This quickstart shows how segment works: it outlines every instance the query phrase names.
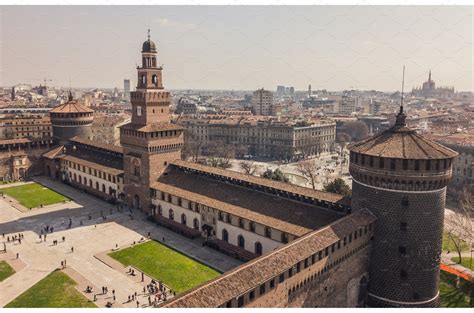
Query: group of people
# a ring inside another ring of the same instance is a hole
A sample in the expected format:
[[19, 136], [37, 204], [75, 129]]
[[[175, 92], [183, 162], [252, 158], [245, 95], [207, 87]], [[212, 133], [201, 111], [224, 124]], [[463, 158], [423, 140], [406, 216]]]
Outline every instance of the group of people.
[[[14, 242], [18, 240], [18, 243], [21, 244], [21, 241], [24, 237], [25, 236], [21, 233], [17, 233], [19, 234], [13, 235], [12, 236], [10, 240], [10, 236], [7, 236], [7, 242], [9, 243], [10, 241], [14, 243]], [[5, 238], [5, 234], [4, 233], [2, 234], [3, 238]]]

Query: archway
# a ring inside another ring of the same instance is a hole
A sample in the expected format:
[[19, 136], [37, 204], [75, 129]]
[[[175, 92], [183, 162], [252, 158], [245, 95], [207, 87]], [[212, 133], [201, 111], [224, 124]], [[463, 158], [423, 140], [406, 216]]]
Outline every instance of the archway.
[[255, 254], [259, 255], [263, 254], [262, 253], [263, 248], [261, 243], [260, 242], [256, 242], [255, 245]]
[[358, 307], [365, 307], [365, 305], [367, 294], [367, 288], [368, 282], [366, 277], [364, 276], [363, 276], [359, 283], [358, 303]]
[[243, 236], [241, 235], [239, 235], [238, 238], [238, 246], [241, 248], [245, 248], [245, 240]]
[[51, 177], [51, 169], [49, 165], [48, 164], [46, 168], [47, 170], [47, 176], [50, 177]]
[[222, 240], [228, 242], [228, 233], [226, 229], [223, 229], [222, 232]]
[[140, 207], [140, 200], [138, 195], [136, 193], [133, 198], [133, 208], [135, 209], [139, 209]]
[[174, 220], [174, 211], [171, 209], [169, 209], [169, 219]]
[[196, 218], [194, 218], [193, 223], [194, 229], [200, 230], [199, 229], [199, 220]]
[[186, 225], [186, 215], [183, 213], [181, 216], [181, 224]]

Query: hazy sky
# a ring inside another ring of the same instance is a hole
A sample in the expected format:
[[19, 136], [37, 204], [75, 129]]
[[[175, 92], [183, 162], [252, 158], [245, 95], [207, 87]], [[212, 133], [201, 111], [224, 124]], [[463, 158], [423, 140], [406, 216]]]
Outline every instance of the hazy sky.
[[315, 89], [339, 90], [353, 88], [391, 91], [400, 89], [402, 66], [406, 64], [406, 88], [410, 89], [426, 80], [430, 68], [437, 85], [452, 85], [458, 90], [473, 90], [473, 7], [420, 6], [173, 6], [11, 6], [0, 8], [1, 19], [0, 40], [0, 85], [7, 86], [22, 83], [40, 84], [44, 77], [52, 80], [51, 85], [79, 87], [123, 87], [123, 78], [131, 78], [133, 87], [136, 83], [136, 64], [140, 62], [140, 52], [148, 26], [159, 51], [158, 60], [164, 67], [164, 85], [170, 89], [254, 89], [262, 87], [273, 90], [279, 85], [293, 86], [298, 90], [306, 90], [309, 83]]

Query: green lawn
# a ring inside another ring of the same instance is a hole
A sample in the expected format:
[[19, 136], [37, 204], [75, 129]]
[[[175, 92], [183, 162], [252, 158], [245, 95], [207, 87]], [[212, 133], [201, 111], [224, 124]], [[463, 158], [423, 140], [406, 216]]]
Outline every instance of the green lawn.
[[442, 271], [440, 273], [440, 282], [439, 286], [440, 292], [441, 307], [454, 308], [467, 308], [472, 307], [473, 303], [469, 298], [474, 297], [474, 283], [472, 283], [460, 278], [459, 284], [457, 286], [456, 279], [457, 279], [455, 275]]
[[131, 265], [139, 269], [157, 280], [161, 281], [177, 293], [183, 292], [212, 279], [218, 277], [220, 273], [188, 257], [165, 246], [155, 241], [148, 241], [148, 242], [108, 254], [113, 258], [119, 261], [125, 266]]
[[[446, 231], [445, 233], [444, 231], [443, 236], [442, 247], [443, 251], [447, 251], [454, 252], [456, 251], [456, 248], [452, 240]], [[469, 251], [469, 244], [464, 241], [462, 241], [461, 247], [461, 251]], [[459, 238], [454, 235], [453, 235], [456, 241], [460, 240], [459, 239]]]
[[[462, 257], [461, 260], [461, 265], [472, 270], [474, 270], [474, 259], [471, 264], [471, 262], [470, 257]], [[450, 259], [454, 262], [459, 263], [459, 257], [454, 257]]]
[[42, 204], [47, 205], [64, 202], [62, 201], [70, 199], [44, 186], [37, 183], [32, 183], [18, 186], [4, 188], [0, 189], [0, 191], [11, 197], [16, 199], [20, 204], [27, 208], [32, 208], [40, 206]]
[[0, 282], [4, 280], [15, 273], [15, 271], [8, 263], [4, 261], [0, 261]]
[[77, 283], [64, 273], [60, 271], [54, 271], [15, 299], [6, 306], [8, 308], [92, 308], [97, 306], [74, 288]]

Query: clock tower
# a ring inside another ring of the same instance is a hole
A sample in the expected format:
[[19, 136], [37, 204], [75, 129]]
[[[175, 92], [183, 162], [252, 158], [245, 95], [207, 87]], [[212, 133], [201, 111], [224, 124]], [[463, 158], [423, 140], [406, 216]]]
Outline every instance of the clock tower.
[[148, 29], [148, 39], [142, 45], [142, 65], [137, 68], [138, 80], [136, 90], [130, 93], [132, 112], [131, 122], [120, 127], [120, 143], [124, 150], [124, 192], [126, 196], [126, 205], [149, 213], [150, 207], [150, 185], [157, 180], [171, 161], [181, 158], [181, 149], [183, 145], [183, 128], [170, 123], [169, 115], [170, 93], [164, 89], [162, 79], [162, 66], [157, 66], [157, 52], [155, 43], [150, 40], [150, 35]]

